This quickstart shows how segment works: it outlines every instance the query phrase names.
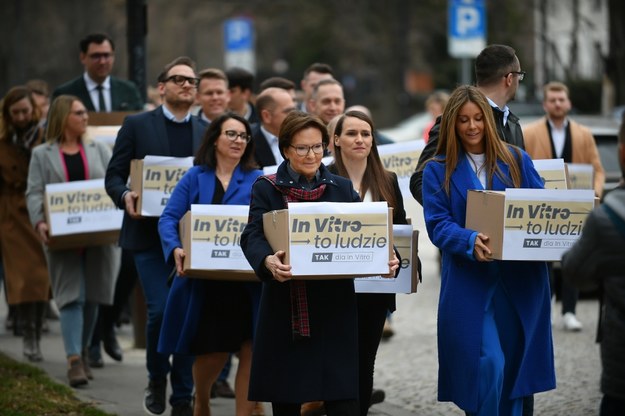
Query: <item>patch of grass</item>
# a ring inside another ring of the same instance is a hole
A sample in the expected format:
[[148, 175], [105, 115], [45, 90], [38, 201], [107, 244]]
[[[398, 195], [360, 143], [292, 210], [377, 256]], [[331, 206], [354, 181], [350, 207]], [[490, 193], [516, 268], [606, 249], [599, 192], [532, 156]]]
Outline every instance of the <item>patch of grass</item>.
[[66, 416], [112, 416], [96, 408], [91, 404], [78, 400], [70, 388], [53, 381], [41, 370], [33, 366], [16, 362], [0, 352], [0, 415], [5, 416], [24, 416], [28, 415], [47, 416], [61, 415]]

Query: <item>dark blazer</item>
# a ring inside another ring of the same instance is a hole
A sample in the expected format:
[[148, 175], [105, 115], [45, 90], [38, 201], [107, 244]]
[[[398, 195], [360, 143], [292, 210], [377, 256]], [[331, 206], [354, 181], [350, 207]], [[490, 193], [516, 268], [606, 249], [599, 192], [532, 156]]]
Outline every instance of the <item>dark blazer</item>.
[[[107, 192], [117, 206], [125, 211], [125, 205], [122, 199], [123, 194], [129, 190], [127, 183], [130, 172], [130, 163], [132, 159], [143, 159], [146, 155], [171, 156], [162, 105], [154, 110], [126, 117], [122, 126], [118, 133], [113, 151], [113, 154], [108, 166], [105, 178], [105, 186]], [[119, 243], [122, 248], [133, 250], [144, 250], [160, 243], [157, 227], [158, 218], [151, 218], [133, 219], [125, 212], [121, 230]], [[206, 124], [193, 115], [192, 118], [193, 154], [199, 148], [206, 128]]]
[[[230, 286], [253, 285], [258, 300], [260, 296], [260, 282], [217, 282], [209, 280], [180, 277], [176, 275], [169, 293], [159, 340], [159, 352], [169, 354], [173, 353], [188, 354], [192, 352], [194, 341], [200, 330], [209, 331], [220, 326], [207, 324], [207, 321], [223, 320], [224, 316], [202, 315], [206, 310], [204, 304], [210, 300], [207, 296], [207, 289], [219, 293], [223, 298], [229, 291], [222, 293], [225, 284]], [[164, 255], [167, 262], [174, 265], [173, 252], [175, 248], [182, 247], [178, 226], [180, 220], [191, 207], [191, 204], [212, 204], [216, 179], [215, 170], [204, 165], [191, 168], [183, 177], [175, 188], [159, 220], [159, 232]], [[251, 197], [252, 184], [263, 171], [257, 170], [244, 171], [238, 165], [233, 173], [231, 181], [223, 196], [222, 205], [248, 205]], [[209, 332], [215, 337], [220, 334]], [[255, 310], [252, 315], [256, 316]]]
[[[112, 111], [139, 111], [143, 109], [143, 103], [138, 90], [134, 83], [110, 76], [111, 90], [111, 97]], [[77, 78], [59, 86], [53, 91], [52, 98], [53, 99], [60, 95], [74, 95], [78, 97], [89, 111], [96, 111], [85, 83], [83, 75]]]
[[258, 124], [252, 129], [252, 134], [255, 152], [255, 157], [256, 161], [261, 168], [268, 166], [273, 166], [277, 164], [273, 153], [267, 141], [267, 139], [260, 128], [260, 124]]
[[[267, 181], [260, 179], [253, 186], [249, 222], [242, 235], [241, 246], [250, 264], [263, 283], [263, 287], [255, 338], [249, 392], [249, 400], [272, 402], [304, 402], [318, 400], [333, 400], [356, 399], [358, 394], [357, 313], [353, 279], [305, 281], [310, 319], [311, 335], [310, 339], [294, 340], [291, 331], [291, 282], [279, 283], [264, 266], [264, 257], [274, 253], [264, 235], [262, 213], [285, 208], [282, 194]], [[346, 202], [358, 202], [359, 198], [350, 180], [331, 174], [322, 163], [320, 169], [321, 177], [328, 186], [319, 201]], [[284, 162], [277, 168], [277, 182], [286, 186], [291, 179]]]
[[[467, 189], [484, 189], [464, 154], [460, 152], [457, 166], [452, 174], [449, 195], [443, 189], [445, 174], [444, 157], [438, 156], [436, 160], [427, 163], [423, 172], [423, 212], [428, 235], [433, 244], [442, 250], [441, 287], [438, 310], [438, 344], [439, 368], [438, 401], [452, 401], [463, 409], [473, 413], [477, 409], [478, 401], [480, 353], [484, 313], [489, 297], [496, 285], [503, 285], [523, 331], [520, 339], [524, 340], [521, 357], [510, 360], [506, 356], [506, 367], [514, 381], [511, 397], [522, 397], [555, 388], [555, 374], [550, 319], [550, 289], [546, 263], [541, 261], [505, 261], [479, 262], [474, 259], [472, 248], [478, 231], [465, 228]], [[523, 150], [520, 165], [522, 179], [520, 188], [543, 188], [542, 180], [536, 171], [529, 156]], [[509, 186], [497, 176], [493, 176], [492, 190], [503, 190]], [[502, 173], [509, 179], [509, 166], [497, 161]]]

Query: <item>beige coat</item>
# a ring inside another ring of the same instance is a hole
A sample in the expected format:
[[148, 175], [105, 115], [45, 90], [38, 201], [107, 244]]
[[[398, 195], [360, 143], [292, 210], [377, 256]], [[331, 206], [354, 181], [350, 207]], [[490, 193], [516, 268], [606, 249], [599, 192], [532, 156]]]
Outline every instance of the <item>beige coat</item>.
[[[102, 304], [112, 304], [116, 278], [120, 267], [120, 249], [110, 244], [79, 249], [46, 251], [54, 298], [60, 308], [69, 303], [75, 301], [79, 298], [81, 286], [84, 282], [87, 301]], [[67, 182], [58, 144], [45, 143], [36, 147], [33, 151], [29, 171], [26, 198], [30, 220], [33, 226], [44, 220], [44, 193], [46, 184]], [[111, 152], [110, 147], [98, 142], [88, 142], [83, 145], [88, 165], [89, 179], [98, 179], [104, 177]]]
[[8, 303], [12, 305], [28, 302], [47, 301], [50, 295], [50, 281], [45, 256], [38, 238], [29, 220], [24, 193], [26, 189], [29, 159], [29, 155], [22, 149], [7, 140], [0, 140], [0, 250], [4, 272]]
[[[594, 173], [594, 191], [597, 196], [601, 196], [605, 179], [605, 175], [593, 135], [588, 128], [574, 121], [569, 119], [571, 136], [572, 152], [572, 163], [585, 164], [592, 164]], [[550, 136], [547, 127], [547, 119], [544, 117], [539, 120], [528, 125], [523, 128], [523, 133], [525, 145], [525, 149], [532, 159], [548, 159], [552, 158], [552, 150]]]

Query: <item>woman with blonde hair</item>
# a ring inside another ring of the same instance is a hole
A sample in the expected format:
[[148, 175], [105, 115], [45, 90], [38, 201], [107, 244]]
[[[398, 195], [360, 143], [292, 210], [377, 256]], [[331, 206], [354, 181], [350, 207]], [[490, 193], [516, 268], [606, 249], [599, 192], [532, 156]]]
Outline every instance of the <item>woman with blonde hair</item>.
[[47, 257], [53, 295], [60, 310], [61, 329], [68, 363], [68, 378], [70, 386], [75, 387], [87, 384], [91, 375], [84, 354], [96, 321], [98, 304], [112, 304], [114, 287], [120, 260], [119, 249], [111, 244], [61, 250], [50, 250], [47, 246], [49, 239], [49, 225], [46, 221], [44, 213], [45, 185], [49, 184], [103, 178], [112, 152], [105, 144], [85, 139], [88, 120], [88, 113], [82, 102], [76, 96], [62, 95], [55, 99], [49, 110], [46, 142], [36, 147], [33, 151], [29, 170], [26, 197], [30, 219], [42, 243]]
[[423, 179], [423, 203], [426, 226], [431, 241], [442, 250], [441, 287], [438, 312], [439, 401], [452, 401], [470, 415], [522, 415], [523, 397], [555, 388], [555, 374], [550, 319], [550, 292], [546, 262], [538, 261], [494, 261], [488, 245], [489, 236], [475, 230], [465, 228], [467, 193], [469, 189], [543, 188], [543, 183], [530, 158], [524, 151], [499, 140], [491, 108], [485, 96], [474, 86], [461, 86], [453, 92], [442, 116], [439, 140], [435, 156], [425, 164]]

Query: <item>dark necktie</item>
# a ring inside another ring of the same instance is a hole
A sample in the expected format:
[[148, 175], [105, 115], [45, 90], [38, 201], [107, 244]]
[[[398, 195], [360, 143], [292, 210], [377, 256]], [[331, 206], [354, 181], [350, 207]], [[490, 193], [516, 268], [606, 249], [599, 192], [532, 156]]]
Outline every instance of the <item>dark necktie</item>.
[[105, 102], [104, 97], [103, 91], [103, 87], [101, 84], [96, 87], [98, 91], [99, 108], [98, 111], [101, 112], [105, 112], [107, 111]]

